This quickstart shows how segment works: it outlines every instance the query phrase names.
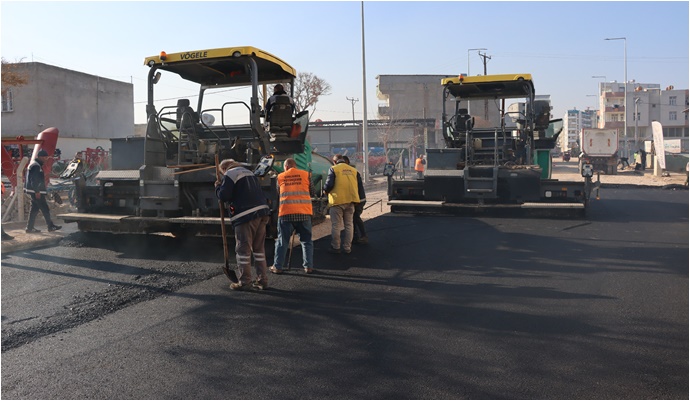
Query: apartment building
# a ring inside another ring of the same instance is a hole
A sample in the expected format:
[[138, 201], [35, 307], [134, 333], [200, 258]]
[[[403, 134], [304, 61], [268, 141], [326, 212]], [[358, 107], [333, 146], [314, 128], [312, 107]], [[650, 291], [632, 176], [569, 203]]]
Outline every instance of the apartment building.
[[575, 109], [567, 110], [563, 118], [564, 124], [563, 130], [558, 139], [558, 148], [564, 152], [579, 149], [578, 139], [580, 131], [584, 128], [592, 128], [596, 127], [596, 121], [597, 111], [589, 109], [583, 110], [579, 110]]
[[[662, 90], [659, 84], [647, 84], [632, 82], [628, 83], [628, 90], [626, 94], [625, 84], [615, 82], [603, 82], [599, 84], [599, 109], [597, 115], [597, 127], [602, 128], [615, 128], [619, 130], [619, 137], [624, 147], [626, 137], [630, 149], [636, 149], [643, 145], [644, 141], [652, 140], [652, 121], [658, 121], [663, 125], [664, 139], [681, 138], [683, 145], [683, 153], [688, 151], [688, 89], [676, 90], [672, 85]], [[624, 131], [624, 121], [627, 117], [627, 129]], [[625, 110], [625, 98], [627, 94], [627, 110]]]

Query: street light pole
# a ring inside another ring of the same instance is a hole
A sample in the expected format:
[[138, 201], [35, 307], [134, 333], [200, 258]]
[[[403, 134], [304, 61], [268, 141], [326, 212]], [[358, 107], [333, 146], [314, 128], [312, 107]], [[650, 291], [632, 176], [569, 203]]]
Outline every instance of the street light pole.
[[627, 37], [618, 37], [616, 38], [606, 38], [605, 40], [624, 40], [624, 117], [623, 115], [624, 123], [624, 130], [625, 150], [626, 156], [629, 157], [628, 141], [627, 136], [627, 74]]
[[365, 45], [364, 6], [364, 0], [361, 3], [361, 17], [362, 39], [362, 70], [363, 92], [363, 121], [362, 125], [363, 143], [363, 160], [362, 179], [364, 183], [368, 183], [368, 170], [369, 166], [368, 155], [368, 134], [367, 130], [368, 126], [367, 113], [367, 103], [366, 80]]
[[638, 147], [638, 122], [639, 118], [638, 109], [638, 105], [641, 100], [641, 98], [637, 97], [634, 100], [634, 106], [635, 104], [634, 111], [635, 130], [634, 137], [634, 141], [635, 149], [639, 148]]
[[485, 48], [471, 48], [473, 49], [468, 49], [468, 56], [467, 61], [468, 59], [467, 72], [467, 76], [470, 76], [470, 52], [476, 50], [477, 50], [479, 54], [479, 51], [484, 50], [488, 50]]

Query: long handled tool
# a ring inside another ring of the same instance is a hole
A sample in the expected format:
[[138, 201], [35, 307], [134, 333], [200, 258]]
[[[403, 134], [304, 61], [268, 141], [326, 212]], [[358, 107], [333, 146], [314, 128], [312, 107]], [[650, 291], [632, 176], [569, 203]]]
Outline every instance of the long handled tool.
[[293, 229], [290, 239], [290, 241], [289, 246], [290, 246], [289, 250], [289, 254], [287, 262], [287, 270], [290, 271], [291, 269], [291, 261], [293, 249], [293, 243], [295, 235], [295, 230]]
[[[225, 218], [225, 210], [224, 206], [223, 201], [219, 200], [219, 205], [221, 221], [221, 231], [223, 240], [224, 258], [224, 262], [223, 271], [228, 278], [232, 283], [238, 283], [239, 280], [234, 269], [231, 269], [229, 263], [229, 255], [227, 239], [226, 233]], [[215, 157], [216, 173], [216, 177], [220, 182], [220, 176], [218, 156], [217, 153]]]

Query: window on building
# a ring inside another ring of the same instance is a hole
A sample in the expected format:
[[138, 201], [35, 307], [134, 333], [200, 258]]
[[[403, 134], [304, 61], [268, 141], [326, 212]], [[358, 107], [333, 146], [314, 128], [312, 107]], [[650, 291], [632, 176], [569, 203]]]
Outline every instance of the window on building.
[[1, 100], [2, 102], [2, 112], [6, 112], [13, 111], [13, 94], [11, 89], [7, 89], [7, 90], [4, 94], [3, 92]]
[[677, 112], [675, 111], [670, 111], [669, 114], [669, 120], [674, 121], [678, 120], [677, 119]]
[[675, 96], [670, 96], [669, 99], [669, 105], [674, 106], [677, 104], [677, 97]]
[[674, 138], [683, 137], [684, 135], [684, 128], [680, 127], [669, 127], [663, 129], [664, 133], [664, 137], [670, 138]]

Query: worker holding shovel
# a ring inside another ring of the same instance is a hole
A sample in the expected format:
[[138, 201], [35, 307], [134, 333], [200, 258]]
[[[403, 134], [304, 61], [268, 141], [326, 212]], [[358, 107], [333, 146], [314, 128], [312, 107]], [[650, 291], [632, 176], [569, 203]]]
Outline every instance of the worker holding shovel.
[[[230, 203], [230, 221], [234, 230], [236, 245], [235, 250], [239, 274], [238, 281], [230, 283], [230, 288], [234, 290], [243, 290], [252, 287], [261, 290], [266, 289], [268, 285], [267, 266], [265, 251], [265, 244], [266, 228], [270, 218], [270, 210], [258, 179], [253, 173], [232, 159], [226, 159], [219, 163], [218, 170], [222, 177], [218, 178], [215, 184], [216, 195], [220, 201]], [[252, 284], [252, 255], [254, 258], [256, 275], [256, 279]]]

